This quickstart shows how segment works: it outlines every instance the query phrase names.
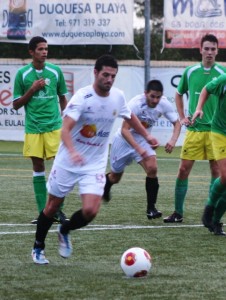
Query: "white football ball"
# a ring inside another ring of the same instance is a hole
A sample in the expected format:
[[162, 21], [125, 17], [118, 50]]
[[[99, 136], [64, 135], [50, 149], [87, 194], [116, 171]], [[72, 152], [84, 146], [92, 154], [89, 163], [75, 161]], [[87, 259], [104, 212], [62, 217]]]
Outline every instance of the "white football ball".
[[150, 255], [146, 250], [139, 247], [134, 247], [125, 251], [121, 257], [121, 267], [127, 277], [142, 277], [146, 276], [149, 272], [151, 268], [152, 264], [152, 259]]

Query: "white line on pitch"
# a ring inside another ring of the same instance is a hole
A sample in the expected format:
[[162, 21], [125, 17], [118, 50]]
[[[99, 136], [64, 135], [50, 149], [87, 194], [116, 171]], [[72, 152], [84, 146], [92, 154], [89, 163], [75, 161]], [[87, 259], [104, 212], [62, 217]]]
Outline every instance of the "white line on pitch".
[[[152, 226], [132, 225], [90, 225], [86, 227], [85, 227], [78, 230], [89, 231], [93, 231], [112, 230], [122, 230], [141, 229], [153, 229], [172, 228], [188, 228], [203, 227], [203, 225], [201, 224], [195, 224], [193, 225], [165, 225], [167, 226], [162, 225]], [[37, 231], [33, 230], [28, 230], [30, 231], [8, 231], [0, 232], [0, 235], [19, 234], [33, 234]], [[23, 224], [0, 224], [0, 226], [11, 226], [16, 225], [17, 227], [22, 226], [26, 226]], [[51, 230], [48, 232], [55, 232], [58, 230]]]

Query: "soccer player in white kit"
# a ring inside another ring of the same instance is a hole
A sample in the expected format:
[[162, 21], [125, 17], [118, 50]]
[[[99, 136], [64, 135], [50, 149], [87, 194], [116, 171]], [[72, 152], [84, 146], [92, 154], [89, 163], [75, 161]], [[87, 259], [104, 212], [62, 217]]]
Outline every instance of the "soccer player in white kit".
[[45, 239], [52, 224], [55, 213], [63, 202], [66, 195], [73, 190], [75, 184], [78, 184], [80, 196], [82, 201], [82, 208], [74, 213], [71, 218], [58, 227], [59, 249], [59, 253], [62, 257], [66, 258], [70, 256], [72, 252], [72, 247], [70, 239], [69, 232], [87, 225], [94, 219], [100, 208], [105, 182], [105, 174], [108, 156], [109, 140], [110, 132], [114, 122], [117, 117], [122, 117], [151, 145], [155, 148], [158, 146], [158, 141], [151, 136], [128, 107], [123, 92], [116, 88], [112, 87], [118, 70], [118, 65], [116, 60], [110, 55], [103, 55], [96, 61], [94, 69], [94, 83], [78, 90], [68, 103], [64, 113], [61, 141], [60, 146], [52, 167], [47, 184], [48, 192], [48, 201], [44, 209], [40, 214], [38, 219], [34, 247], [32, 250], [32, 257], [34, 262], [38, 264], [48, 264], [49, 262], [45, 257], [44, 249], [45, 247]]
[[[157, 169], [156, 152], [147, 142], [135, 129], [131, 128], [129, 124], [124, 121], [122, 125], [122, 129], [119, 129], [114, 136], [111, 148], [110, 159], [111, 172], [106, 175], [106, 182], [103, 197], [104, 201], [110, 201], [111, 197], [110, 191], [112, 186], [120, 181], [126, 167], [134, 160], [141, 165], [146, 173], [146, 177], [145, 186], [147, 198], [147, 211], [146, 211], [148, 219], [153, 219], [161, 217], [162, 213], [155, 207], [157, 199], [159, 184], [157, 174]], [[171, 138], [165, 145], [165, 150], [167, 153], [171, 153], [179, 136], [181, 127], [177, 114], [171, 103], [163, 95], [163, 84], [158, 80], [152, 80], [148, 82], [145, 93], [136, 96], [127, 104], [131, 110], [139, 119], [145, 128], [150, 132], [153, 126], [158, 119], [163, 116], [173, 124], [174, 128]], [[145, 151], [145, 157], [143, 154]]]

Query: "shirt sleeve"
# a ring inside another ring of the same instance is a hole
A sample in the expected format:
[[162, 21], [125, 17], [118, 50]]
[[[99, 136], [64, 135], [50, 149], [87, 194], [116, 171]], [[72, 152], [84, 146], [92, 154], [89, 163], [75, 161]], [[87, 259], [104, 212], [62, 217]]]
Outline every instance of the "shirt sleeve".
[[177, 121], [178, 120], [178, 116], [173, 106], [168, 100], [167, 98], [163, 98], [164, 110], [163, 114], [165, 118], [169, 120], [172, 123]]
[[121, 111], [120, 109], [119, 117], [129, 119], [131, 118], [131, 110], [126, 102], [126, 100], [123, 92], [121, 90]]
[[84, 99], [80, 94], [78, 91], [71, 99], [68, 103], [64, 111], [63, 116], [63, 117], [67, 116], [71, 117], [74, 121], [78, 121], [83, 111], [84, 107]]
[[137, 117], [139, 113], [139, 111], [138, 98], [136, 97], [132, 98], [128, 103], [128, 107], [130, 108], [131, 112], [133, 112]]
[[24, 95], [24, 89], [22, 79], [21, 73], [19, 72], [17, 72], [14, 83], [13, 97], [13, 101], [18, 99]]
[[181, 80], [180, 78], [179, 84], [177, 88], [177, 93], [181, 95], [182, 95], [188, 91], [188, 87], [187, 72], [188, 70], [187, 67], [182, 75]]
[[211, 94], [215, 95], [219, 97], [221, 95], [225, 93], [226, 79], [226, 75], [224, 74], [225, 75], [220, 75], [219, 77], [214, 79], [211, 81], [206, 85], [206, 89], [209, 94]]
[[68, 92], [66, 84], [62, 70], [59, 67], [59, 79], [58, 83], [57, 94], [60, 96], [68, 94]]

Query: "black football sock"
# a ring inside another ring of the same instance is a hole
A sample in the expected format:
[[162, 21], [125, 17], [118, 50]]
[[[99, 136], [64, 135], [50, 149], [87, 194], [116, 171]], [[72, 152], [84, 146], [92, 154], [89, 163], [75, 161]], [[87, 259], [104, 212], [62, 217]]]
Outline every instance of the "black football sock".
[[155, 206], [157, 200], [158, 190], [159, 188], [158, 177], [154, 178], [146, 177], [146, 181], [145, 185], [147, 196], [147, 211], [152, 210], [156, 207]]
[[62, 226], [61, 225], [61, 230], [60, 230], [62, 234], [68, 234], [70, 230], [73, 230], [78, 229], [87, 225], [92, 220], [87, 220], [83, 215], [82, 210], [79, 210], [73, 214], [70, 219], [71, 220], [66, 220]]
[[34, 244], [34, 248], [39, 248], [44, 249], [45, 247], [45, 239], [47, 235], [48, 231], [52, 225], [53, 223], [53, 218], [48, 218], [42, 211], [39, 216], [37, 221], [37, 225], [36, 234], [35, 236], [36, 240]]
[[111, 188], [113, 184], [114, 183], [110, 182], [108, 175], [111, 173], [107, 173], [106, 176], [106, 181], [105, 185], [104, 190], [103, 198], [105, 198], [105, 195], [108, 196], [110, 192]]

